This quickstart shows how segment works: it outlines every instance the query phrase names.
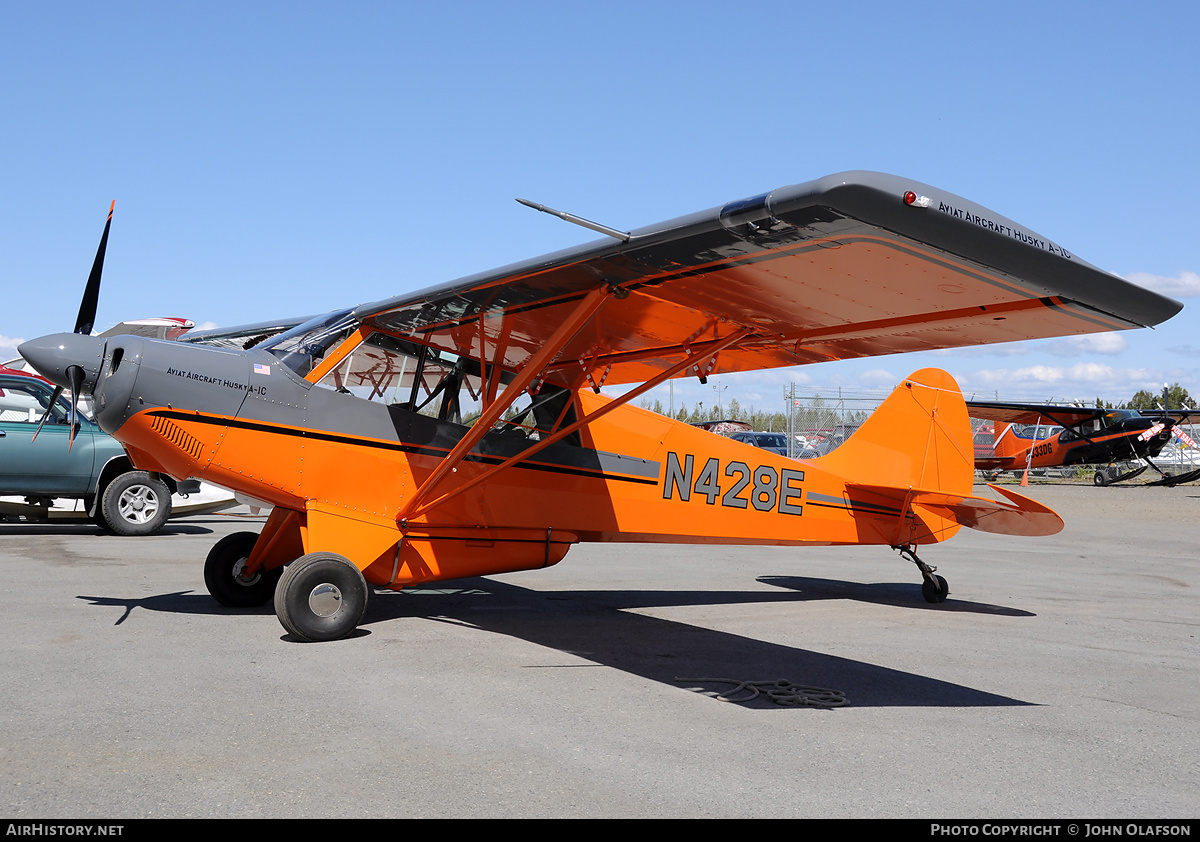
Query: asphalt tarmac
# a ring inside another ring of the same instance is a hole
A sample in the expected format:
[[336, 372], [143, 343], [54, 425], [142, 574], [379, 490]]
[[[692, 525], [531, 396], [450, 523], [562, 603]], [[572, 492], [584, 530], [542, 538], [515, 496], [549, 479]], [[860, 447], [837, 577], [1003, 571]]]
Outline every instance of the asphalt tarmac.
[[[1068, 527], [1053, 538], [1008, 538], [968, 530], [920, 555], [950, 581], [950, 600], [939, 606], [923, 602], [917, 569], [887, 548], [734, 548], [701, 546], [581, 545], [551, 570], [453, 582], [409, 593], [374, 593], [358, 634], [333, 643], [303, 644], [286, 637], [271, 609], [222, 609], [206, 594], [201, 565], [210, 546], [230, 531], [260, 528], [261, 519], [217, 514], [174, 521], [155, 538], [119, 538], [82, 525], [0, 525], [3, 607], [0, 613], [0, 813], [9, 818], [278, 817], [667, 817], [1196, 818], [1200, 813], [1200, 489], [1035, 485], [1029, 494], [1061, 512]], [[844, 693], [845, 707], [819, 708], [720, 700], [737, 685], [696, 679], [785, 682]]]

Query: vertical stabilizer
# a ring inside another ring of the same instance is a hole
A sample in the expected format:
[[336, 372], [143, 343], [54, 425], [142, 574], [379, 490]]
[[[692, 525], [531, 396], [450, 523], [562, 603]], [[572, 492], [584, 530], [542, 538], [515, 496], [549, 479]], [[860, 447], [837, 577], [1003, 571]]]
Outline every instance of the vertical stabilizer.
[[866, 485], [932, 490], [969, 495], [972, 489], [974, 466], [972, 432], [966, 406], [957, 382], [944, 370], [929, 368], [915, 372], [901, 383], [845, 444], [826, 456], [813, 461], [820, 467]]
[[995, 421], [993, 435], [993, 452], [996, 457], [1014, 457], [1018, 455], [1024, 457], [1028, 445], [1016, 436], [1014, 424]]

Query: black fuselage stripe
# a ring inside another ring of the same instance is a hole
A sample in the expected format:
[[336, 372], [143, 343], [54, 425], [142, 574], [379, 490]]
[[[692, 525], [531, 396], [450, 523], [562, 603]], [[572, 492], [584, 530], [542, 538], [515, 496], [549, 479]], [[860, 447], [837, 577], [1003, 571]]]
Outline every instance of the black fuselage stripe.
[[[154, 410], [147, 413], [152, 417], [161, 417], [182, 421], [235, 428], [276, 435], [282, 435], [353, 446], [395, 451], [444, 459], [448, 454], [447, 450], [397, 442], [391, 442], [348, 436], [339, 434], [274, 425], [223, 416], [217, 417], [172, 410]], [[658, 478], [638, 477], [616, 474], [597, 469], [576, 468], [539, 462], [517, 462], [514, 467], [530, 470], [639, 484], [658, 485]], [[500, 464], [510, 458], [471, 453], [464, 457], [464, 461], [496, 465]]]
[[810, 495], [805, 504], [810, 507], [818, 507], [842, 510], [850, 510], [890, 517], [898, 517], [901, 513], [899, 509], [864, 503], [860, 501], [851, 501], [847, 503], [834, 503], [815, 501]]

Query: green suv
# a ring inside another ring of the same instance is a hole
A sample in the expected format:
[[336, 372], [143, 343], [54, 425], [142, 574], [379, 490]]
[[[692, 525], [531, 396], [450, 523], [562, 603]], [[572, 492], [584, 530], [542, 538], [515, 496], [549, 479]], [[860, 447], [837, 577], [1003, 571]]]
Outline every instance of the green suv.
[[94, 422], [77, 412], [77, 431], [71, 444], [70, 404], [60, 396], [35, 442], [32, 437], [53, 395], [53, 386], [42, 378], [0, 366], [0, 496], [23, 496], [27, 506], [46, 512], [54, 498], [83, 499], [91, 521], [120, 535], [149, 535], [159, 530], [171, 514], [171, 493], [194, 493], [197, 481], [178, 483], [171, 477], [135, 470], [121, 444], [103, 432]]

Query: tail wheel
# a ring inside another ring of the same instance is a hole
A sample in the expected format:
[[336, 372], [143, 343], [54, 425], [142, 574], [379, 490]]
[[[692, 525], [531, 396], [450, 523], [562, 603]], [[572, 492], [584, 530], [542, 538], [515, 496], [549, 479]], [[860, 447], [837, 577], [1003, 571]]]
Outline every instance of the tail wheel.
[[920, 571], [923, 579], [922, 586], [922, 595], [927, 602], [937, 604], [945, 602], [949, 594], [948, 585], [946, 579], [936, 573], [936, 568], [925, 563], [916, 555], [915, 546], [907, 545], [896, 545], [892, 547], [915, 564]]
[[259, 536], [254, 532], [239, 532], [224, 536], [210, 551], [204, 564], [204, 579], [209, 592], [220, 604], [231, 607], [252, 607], [262, 605], [271, 599], [283, 571], [282, 567], [256, 573], [250, 576], [244, 575], [244, 568]]
[[936, 579], [936, 585], [931, 579], [927, 578], [922, 582], [922, 595], [927, 602], [936, 604], [945, 602], [948, 595], [948, 586], [945, 578], [939, 575], [934, 575], [932, 579]]
[[277, 617], [287, 632], [301, 641], [326, 641], [342, 638], [358, 627], [366, 608], [368, 588], [360, 570], [344, 557], [333, 553], [317, 552], [303, 556], [286, 567], [275, 590], [274, 604]]
[[1103, 486], [1108, 484], [1108, 479], [1104, 471], [1097, 471], [1094, 476], [1094, 484], [1097, 486]]

